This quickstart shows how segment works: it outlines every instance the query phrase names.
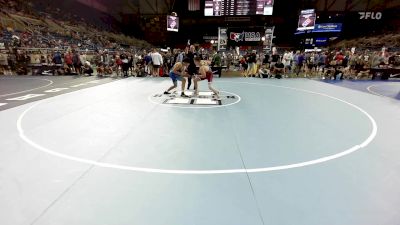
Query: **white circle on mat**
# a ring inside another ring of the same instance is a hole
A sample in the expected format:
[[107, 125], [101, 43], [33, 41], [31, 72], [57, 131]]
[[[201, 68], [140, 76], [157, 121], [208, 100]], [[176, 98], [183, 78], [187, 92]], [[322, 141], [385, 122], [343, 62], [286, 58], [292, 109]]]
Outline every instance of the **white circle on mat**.
[[[17, 92], [13, 93], [11, 93], [0, 95], [0, 97], [4, 97], [20, 94], [39, 89], [47, 87], [53, 84], [54, 82], [51, 80], [39, 78], [25, 78], [23, 79], [39, 80], [43, 80], [48, 82], [48, 84], [34, 88], [30, 89]], [[8, 80], [12, 80], [14, 79], [10, 79]]]
[[396, 83], [398, 82], [394, 83], [384, 83], [371, 85], [367, 87], [367, 91], [375, 95], [383, 97], [387, 97], [390, 98], [389, 96], [383, 95], [377, 92], [378, 91], [373, 91], [372, 89], [373, 87], [388, 86], [396, 86], [400, 85], [400, 83]]
[[269, 86], [293, 90], [322, 96], [333, 99], [348, 105], [358, 110], [368, 118], [372, 127], [370, 134], [364, 141], [353, 146], [338, 153], [320, 158], [312, 160], [296, 163], [271, 167], [249, 168], [228, 169], [208, 170], [189, 170], [150, 168], [138, 167], [108, 163], [87, 159], [72, 156], [54, 151], [38, 144], [25, 135], [25, 132], [22, 126], [23, 120], [27, 113], [35, 107], [40, 104], [40, 102], [31, 106], [20, 115], [17, 121], [17, 128], [21, 139], [34, 148], [50, 155], [65, 159], [100, 167], [129, 171], [166, 174], [185, 174], [192, 175], [196, 174], [200, 175], [223, 174], [248, 173], [257, 173], [284, 170], [303, 167], [322, 163], [348, 155], [365, 147], [370, 144], [377, 134], [378, 127], [373, 117], [370, 115], [363, 109], [349, 102], [326, 94], [302, 89], [284, 86], [268, 84], [264, 84], [244, 82], [220, 82], [223, 83], [246, 84], [252, 85]]

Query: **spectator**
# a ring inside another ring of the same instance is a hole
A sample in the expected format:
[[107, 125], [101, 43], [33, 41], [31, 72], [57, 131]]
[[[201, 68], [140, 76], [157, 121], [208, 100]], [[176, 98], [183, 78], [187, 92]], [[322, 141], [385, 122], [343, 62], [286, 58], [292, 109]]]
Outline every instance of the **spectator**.
[[122, 62], [121, 68], [122, 67], [123, 76], [126, 77], [128, 77], [128, 72], [130, 67], [129, 65], [129, 61], [128, 57], [126, 53], [123, 54], [122, 53], [120, 57]]
[[82, 72], [82, 63], [80, 59], [80, 54], [75, 50], [73, 50], [72, 60], [75, 71], [79, 76]]
[[299, 76], [299, 73], [303, 71], [302, 70], [305, 59], [304, 55], [299, 51], [297, 51], [295, 57], [294, 56], [295, 69], [296, 75]]
[[145, 68], [145, 73], [148, 73], [146, 74], [151, 75], [152, 73], [151, 62], [152, 64], [152, 56], [151, 58], [150, 53], [148, 54], [147, 55], [145, 50], [144, 52], [144, 54], [143, 58], [144, 56]]
[[64, 59], [65, 63], [71, 72], [72, 72], [73, 68], [73, 66], [72, 53], [69, 51], [65, 54]]
[[157, 77], [160, 75], [160, 68], [163, 64], [163, 58], [159, 52], [155, 49], [153, 49], [151, 56], [153, 69], [152, 76]]
[[283, 63], [282, 63], [280, 59], [278, 59], [278, 61], [273, 67], [272, 73], [274, 74], [275, 78], [280, 79], [282, 78], [285, 72], [285, 67]]
[[253, 50], [252, 53], [250, 53], [247, 59], [248, 66], [247, 68], [247, 72], [246, 76], [249, 77], [255, 77], [256, 73], [257, 73], [256, 56], [256, 50]]
[[94, 71], [90, 63], [91, 62], [86, 61], [83, 67], [83, 74], [90, 76], [92, 76], [92, 75]]

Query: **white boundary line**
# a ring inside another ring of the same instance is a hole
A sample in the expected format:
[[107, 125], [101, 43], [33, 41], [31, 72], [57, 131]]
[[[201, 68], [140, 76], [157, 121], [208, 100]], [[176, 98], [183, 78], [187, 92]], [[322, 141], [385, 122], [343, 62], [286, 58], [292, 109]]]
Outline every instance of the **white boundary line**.
[[367, 91], [370, 92], [370, 93], [381, 97], [392, 98], [392, 97], [387, 96], [383, 95], [371, 90], [372, 87], [375, 87], [387, 85], [391, 86], [389, 85], [396, 86], [398, 84], [400, 84], [400, 83], [380, 83], [382, 84], [377, 84], [371, 85], [367, 87]]
[[220, 91], [221, 93], [225, 93], [236, 96], [237, 97], [235, 102], [228, 104], [224, 105], [220, 105], [202, 106], [190, 106], [192, 105], [186, 106], [182, 106], [171, 104], [164, 104], [159, 102], [153, 101], [152, 96], [156, 94], [154, 94], [148, 96], [148, 100], [152, 103], [166, 107], [176, 108], [180, 108], [197, 109], [203, 109], [214, 108], [218, 108], [230, 106], [238, 103], [241, 101], [241, 97], [239, 95], [229, 92], [224, 91]]
[[225, 82], [227, 83], [260, 85], [261, 86], [270, 86], [294, 90], [318, 95], [330, 98], [341, 102], [353, 107], [361, 112], [370, 120], [372, 127], [371, 133], [370, 134], [365, 141], [339, 153], [313, 160], [293, 164], [270, 167], [247, 169], [236, 169], [214, 170], [174, 170], [164, 169], [148, 168], [127, 166], [114, 164], [95, 161], [72, 156], [53, 151], [38, 144], [31, 140], [26, 136], [22, 126], [22, 122], [26, 114], [41, 103], [39, 102], [31, 106], [20, 115], [17, 121], [17, 128], [21, 139], [38, 150], [51, 155], [65, 159], [96, 166], [105, 168], [109, 168], [130, 171], [151, 173], [172, 174], [200, 174], [204, 175], [211, 174], [224, 174], [247, 173], [255, 173], [266, 172], [290, 169], [314, 165], [336, 159], [348, 155], [365, 147], [370, 144], [377, 134], [378, 127], [373, 117], [360, 107], [341, 99], [321, 93], [295, 88], [283, 86], [266, 84], [260, 84], [245, 82]]
[[12, 93], [1, 95], [0, 96], [1, 97], [5, 97], [9, 96], [23, 93], [39, 89], [47, 87], [53, 84], [54, 82], [50, 80], [46, 79], [36, 78], [23, 78], [26, 79], [42, 80], [44, 80], [50, 82], [49, 84], [39, 87], [27, 90], [26, 90], [19, 92]]

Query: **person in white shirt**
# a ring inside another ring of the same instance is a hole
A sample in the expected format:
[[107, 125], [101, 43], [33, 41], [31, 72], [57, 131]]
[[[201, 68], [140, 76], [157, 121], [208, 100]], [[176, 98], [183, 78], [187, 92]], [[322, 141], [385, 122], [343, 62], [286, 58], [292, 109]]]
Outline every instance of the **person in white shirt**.
[[155, 50], [157, 49], [153, 49], [153, 51], [151, 55], [153, 67], [152, 75], [155, 77], [159, 76], [159, 70], [161, 66], [162, 64], [163, 66], [163, 59], [160, 53]]
[[80, 55], [80, 59], [82, 63], [85, 63], [87, 60], [87, 54], [88, 50], [87, 48], [85, 52], [81, 52]]
[[293, 52], [288, 52], [286, 51], [283, 56], [282, 63], [284, 64], [286, 72], [291, 72], [292, 69], [291, 66], [293, 59]]

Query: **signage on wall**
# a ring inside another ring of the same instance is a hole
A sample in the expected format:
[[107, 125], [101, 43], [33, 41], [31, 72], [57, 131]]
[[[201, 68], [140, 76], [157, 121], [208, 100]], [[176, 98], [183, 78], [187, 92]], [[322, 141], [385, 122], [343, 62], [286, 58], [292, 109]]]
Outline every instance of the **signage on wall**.
[[228, 31], [228, 45], [231, 46], [238, 46], [242, 45], [243, 46], [247, 46], [262, 45], [262, 41], [265, 34], [265, 29], [263, 28], [243, 29], [237, 28], [229, 28]]
[[315, 38], [314, 42], [316, 46], [326, 46], [328, 43], [328, 38], [326, 37], [319, 37]]
[[232, 32], [230, 32], [230, 39], [231, 41], [240, 42], [244, 42], [242, 41], [248, 42], [261, 41], [261, 36], [260, 32], [246, 32], [244, 31], [240, 33]]
[[218, 50], [226, 50], [227, 48], [228, 37], [227, 34], [227, 28], [223, 27], [220, 27], [218, 33]]
[[322, 32], [341, 32], [342, 30], [342, 23], [320, 23], [322, 24], [317, 24], [312, 32], [317, 32], [315, 33]]
[[269, 51], [271, 51], [273, 38], [274, 28], [275, 27], [267, 27], [265, 31], [264, 39], [263, 42], [264, 50]]
[[363, 20], [378, 20], [382, 19], [382, 12], [359, 12], [360, 18], [358, 19]]
[[[315, 28], [309, 32], [313, 33], [340, 33], [342, 30], [342, 23], [322, 23], [320, 24], [315, 24]], [[303, 31], [298, 31], [294, 34], [296, 35], [300, 34], [304, 34], [305, 33], [304, 29]]]

